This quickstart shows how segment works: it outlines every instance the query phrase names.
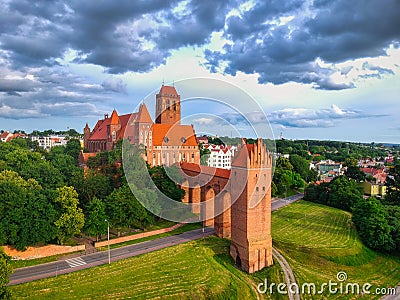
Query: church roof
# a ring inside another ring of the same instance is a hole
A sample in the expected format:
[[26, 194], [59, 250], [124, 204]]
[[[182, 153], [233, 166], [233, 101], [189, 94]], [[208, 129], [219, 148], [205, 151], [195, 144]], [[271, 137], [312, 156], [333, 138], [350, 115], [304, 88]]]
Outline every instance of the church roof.
[[174, 86], [170, 86], [162, 85], [162, 86], [159, 92], [160, 95], [171, 95], [178, 96], [178, 94]]
[[218, 177], [226, 178], [230, 178], [230, 175], [231, 171], [227, 169], [217, 168], [191, 163], [186, 162], [182, 162], [181, 161], [180, 166], [183, 172], [185, 170], [203, 174], [205, 174]]
[[193, 127], [189, 125], [157, 124], [153, 124], [152, 129], [152, 142], [153, 146], [198, 146]]
[[111, 118], [110, 124], [113, 125], [118, 125], [119, 123], [119, 118], [118, 114], [115, 109], [114, 109], [112, 113]]
[[[136, 117], [137, 113], [129, 114], [127, 114], [119, 116], [118, 115], [114, 109], [113, 113], [110, 118], [106, 118], [98, 121], [94, 128], [90, 137], [89, 140], [107, 140], [107, 125], [116, 124], [111, 122], [113, 122], [113, 115], [114, 117], [114, 123], [115, 121], [117, 125], [119, 121], [121, 125], [121, 129], [119, 135], [121, 137], [123, 137], [124, 132], [129, 119], [131, 119], [130, 118], [132, 114], [132, 119]], [[117, 121], [115, 120], [114, 111], [115, 111], [117, 119]]]
[[145, 104], [143, 103], [142, 103], [139, 108], [139, 112], [137, 113], [136, 122], [147, 123], [152, 123], [152, 120], [149, 113], [147, 108]]

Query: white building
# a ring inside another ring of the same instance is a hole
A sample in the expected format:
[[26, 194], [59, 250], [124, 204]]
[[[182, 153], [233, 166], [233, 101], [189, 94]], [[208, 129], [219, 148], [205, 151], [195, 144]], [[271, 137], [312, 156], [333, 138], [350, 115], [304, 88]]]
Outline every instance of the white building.
[[13, 134], [7, 131], [4, 132], [0, 134], [0, 138], [1, 142], [7, 142], [12, 136], [13, 138]]
[[204, 148], [210, 150], [210, 155], [207, 161], [207, 165], [211, 167], [227, 169], [231, 168], [232, 157], [233, 157], [237, 148], [236, 146], [213, 145], [205, 145]]
[[45, 149], [50, 149], [55, 146], [63, 146], [67, 144], [68, 140], [64, 138], [66, 137], [64, 136], [48, 136], [40, 137], [36, 136], [32, 136], [30, 137], [32, 141], [37, 141], [39, 146]]

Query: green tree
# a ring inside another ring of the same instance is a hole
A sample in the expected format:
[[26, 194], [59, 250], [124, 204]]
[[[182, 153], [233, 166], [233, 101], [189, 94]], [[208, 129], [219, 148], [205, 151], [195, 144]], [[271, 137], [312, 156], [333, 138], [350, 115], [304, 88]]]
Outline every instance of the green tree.
[[86, 210], [85, 226], [84, 227], [86, 233], [92, 236], [95, 236], [97, 241], [99, 236], [107, 230], [107, 225], [105, 221], [107, 218], [105, 211], [105, 205], [102, 201], [95, 197], [90, 201], [90, 202]]
[[81, 145], [79, 140], [77, 139], [71, 139], [67, 142], [66, 146], [65, 153], [73, 157], [76, 164], [78, 164], [78, 159], [81, 149]]
[[149, 169], [150, 175], [154, 183], [161, 192], [166, 196], [176, 201], [181, 201], [185, 195], [185, 191], [178, 187], [176, 183], [179, 183], [180, 175], [179, 177], [178, 171], [176, 167], [169, 167], [167, 172], [164, 166], [156, 166]]
[[385, 208], [387, 212], [387, 217], [388, 223], [391, 228], [391, 235], [393, 240], [395, 244], [395, 253], [400, 253], [400, 206], [390, 205], [386, 205]]
[[59, 206], [61, 213], [60, 217], [55, 222], [57, 229], [57, 235], [58, 241], [62, 244], [68, 239], [76, 235], [80, 234], [82, 229], [84, 225], [84, 215], [81, 208], [78, 207], [79, 202], [77, 193], [73, 187], [65, 186], [61, 188], [57, 188], [57, 196], [55, 199], [55, 201]]
[[293, 167], [289, 160], [289, 159], [283, 157], [279, 157], [276, 161], [276, 166], [277, 170], [279, 168], [283, 170], [286, 170], [293, 171]]
[[314, 182], [318, 180], [318, 172], [313, 169], [310, 169], [307, 175], [306, 182]]
[[94, 197], [101, 199], [103, 199], [111, 193], [113, 189], [113, 185], [111, 179], [105, 175], [93, 170], [86, 170], [86, 172], [82, 169], [77, 169], [72, 173], [71, 178], [71, 185], [75, 188], [79, 195], [80, 203], [82, 208], [86, 207]]
[[391, 235], [391, 228], [388, 223], [388, 214], [381, 202], [377, 199], [373, 197], [369, 197], [367, 200], [363, 198], [355, 204], [352, 219], [363, 242], [370, 248], [383, 252], [388, 252], [394, 249], [395, 245]]
[[297, 172], [304, 180], [307, 180], [308, 178], [309, 173], [310, 169], [310, 162], [304, 158], [296, 154], [292, 154], [293, 155], [290, 155], [289, 160], [290, 164], [293, 166], [293, 171]]
[[18, 173], [22, 178], [27, 179], [32, 178], [38, 181], [41, 186], [47, 189], [50, 188], [54, 188], [62, 186], [64, 184], [63, 180], [62, 175], [51, 163], [43, 158], [41, 154], [36, 152], [32, 152], [26, 149], [16, 149], [12, 151], [5, 155], [5, 161], [10, 168]]
[[109, 218], [110, 222], [114, 228], [120, 228], [124, 227], [133, 228], [143, 228], [144, 226], [153, 222], [153, 217], [141, 204], [136, 198], [133, 194], [130, 189], [128, 185], [124, 185], [119, 188], [114, 189], [114, 191], [107, 197], [105, 201], [106, 207], [106, 212]]
[[362, 172], [358, 166], [353, 166], [351, 165], [347, 167], [347, 169], [344, 174], [347, 178], [356, 180], [356, 181], [360, 182], [365, 181], [366, 177], [366, 175], [363, 171]]
[[200, 164], [203, 165], [207, 165], [207, 162], [209, 158], [211, 153], [210, 150], [205, 148], [203, 144], [201, 144], [199, 145], [200, 157]]
[[390, 205], [396, 205], [400, 206], [400, 164], [396, 164], [395, 166], [391, 168], [388, 175], [386, 179], [386, 183], [385, 184], [387, 188], [387, 193], [384, 200], [385, 204]]
[[305, 190], [305, 194], [304, 198], [305, 200], [313, 202], [322, 204], [327, 205], [329, 193], [329, 183], [324, 182], [318, 185], [316, 184], [310, 184]]
[[329, 186], [330, 188], [327, 203], [330, 206], [334, 207], [348, 211], [351, 211], [353, 207], [356, 203], [362, 199], [363, 195], [360, 188], [356, 182], [347, 178], [344, 176], [339, 176], [334, 179]]
[[3, 249], [4, 248], [0, 247], [0, 299], [6, 299], [4, 300], [12, 299], [12, 296], [10, 291], [7, 286], [7, 285], [9, 281], [9, 276], [13, 271], [11, 265], [11, 257], [5, 254]]
[[0, 173], [0, 193], [2, 196], [0, 200], [0, 243], [8, 243], [15, 246], [18, 250], [24, 250], [27, 246], [39, 243], [45, 243], [54, 239], [55, 235], [55, 229], [54, 222], [56, 218], [56, 212], [48, 196], [38, 183], [33, 179], [24, 180], [14, 171], [6, 170]]

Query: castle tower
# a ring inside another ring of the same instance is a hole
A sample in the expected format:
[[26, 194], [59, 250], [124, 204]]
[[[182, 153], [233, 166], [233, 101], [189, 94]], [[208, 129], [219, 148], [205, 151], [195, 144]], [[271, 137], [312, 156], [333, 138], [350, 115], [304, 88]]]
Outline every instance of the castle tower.
[[156, 109], [155, 124], [180, 124], [181, 117], [180, 98], [175, 88], [176, 87], [162, 85], [162, 86], [159, 92], [156, 96]]
[[139, 110], [137, 116], [135, 120], [135, 126], [134, 143], [137, 145], [147, 145], [147, 141], [149, 132], [153, 123], [147, 108], [145, 104], [143, 103], [141, 104], [140, 105]]
[[247, 144], [244, 138], [242, 144], [239, 148], [232, 163], [230, 185], [231, 183], [231, 195], [237, 199], [231, 207], [231, 216], [232, 220], [231, 229], [231, 237], [230, 254], [239, 268], [249, 273], [254, 273], [273, 263], [272, 254], [271, 219], [271, 191], [272, 169], [272, 159], [261, 139], [258, 139], [255, 144]]
[[115, 109], [114, 109], [110, 118], [110, 123], [107, 127], [107, 149], [105, 150], [112, 150], [115, 143], [116, 143], [118, 134], [121, 128], [120, 118], [119, 118], [118, 114]]
[[90, 137], [90, 129], [88, 125], [88, 123], [86, 123], [86, 125], [84, 129], [84, 149], [88, 149], [88, 141]]

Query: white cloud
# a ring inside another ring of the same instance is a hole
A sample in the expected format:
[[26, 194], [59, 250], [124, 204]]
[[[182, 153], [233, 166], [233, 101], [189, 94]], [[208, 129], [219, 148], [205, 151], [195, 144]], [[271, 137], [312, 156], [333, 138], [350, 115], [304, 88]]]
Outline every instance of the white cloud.
[[297, 127], [301, 128], [318, 127], [334, 127], [340, 119], [355, 119], [372, 117], [374, 118], [384, 116], [382, 115], [377, 115], [367, 114], [361, 111], [339, 108], [337, 105], [333, 104], [329, 109], [318, 109], [296, 108], [288, 108], [274, 111], [269, 114], [269, 121], [272, 123], [279, 124], [285, 127]]

